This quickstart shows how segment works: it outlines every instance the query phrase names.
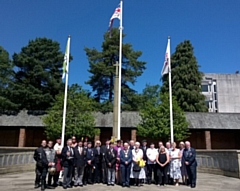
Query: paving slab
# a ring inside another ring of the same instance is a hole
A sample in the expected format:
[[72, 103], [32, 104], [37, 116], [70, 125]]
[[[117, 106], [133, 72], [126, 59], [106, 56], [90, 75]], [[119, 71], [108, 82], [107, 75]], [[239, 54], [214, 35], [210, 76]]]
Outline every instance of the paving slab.
[[[240, 179], [216, 175], [202, 173], [198, 173], [197, 187], [193, 189], [189, 187], [183, 185], [177, 186], [179, 187], [169, 185], [164, 187], [159, 187], [155, 185], [145, 185], [141, 187], [137, 187], [133, 186], [129, 188], [123, 188], [120, 186], [108, 186], [101, 184], [89, 185], [82, 187], [74, 187], [66, 190], [77, 191], [125, 191], [129, 190], [129, 191], [133, 190], [144, 191], [157, 191], [161, 190], [168, 191], [184, 191], [188, 190], [205, 191], [240, 191]], [[27, 173], [16, 174], [12, 174], [0, 175], [0, 191], [36, 191], [41, 189], [34, 189], [34, 184], [35, 172], [25, 172]], [[57, 188], [53, 190], [60, 191], [65, 190], [61, 187], [57, 187]], [[45, 189], [48, 190], [50, 189]]]

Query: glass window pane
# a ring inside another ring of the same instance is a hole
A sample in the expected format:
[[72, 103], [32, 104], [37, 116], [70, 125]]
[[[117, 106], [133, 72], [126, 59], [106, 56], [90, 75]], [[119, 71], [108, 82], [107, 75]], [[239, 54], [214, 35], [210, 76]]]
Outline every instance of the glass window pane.
[[208, 92], [208, 85], [201, 85], [202, 92]]

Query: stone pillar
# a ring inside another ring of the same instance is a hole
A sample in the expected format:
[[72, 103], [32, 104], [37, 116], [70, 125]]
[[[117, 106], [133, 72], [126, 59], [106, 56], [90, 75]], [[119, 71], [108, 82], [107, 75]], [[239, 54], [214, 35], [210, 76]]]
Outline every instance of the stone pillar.
[[18, 147], [25, 147], [26, 139], [26, 129], [24, 128], [20, 128], [19, 134], [19, 138]]
[[211, 150], [211, 134], [210, 130], [206, 131], [205, 132], [205, 138], [206, 150]]
[[137, 141], [136, 140], [136, 129], [132, 129], [131, 132], [131, 140]]

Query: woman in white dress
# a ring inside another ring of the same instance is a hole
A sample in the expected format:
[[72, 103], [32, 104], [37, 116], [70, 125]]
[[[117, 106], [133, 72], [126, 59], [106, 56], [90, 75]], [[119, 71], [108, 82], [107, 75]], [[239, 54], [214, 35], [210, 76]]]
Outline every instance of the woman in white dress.
[[134, 167], [134, 165], [138, 165], [139, 166], [139, 162], [143, 157], [143, 153], [142, 149], [138, 148], [140, 147], [140, 143], [138, 142], [135, 143], [135, 147], [132, 151], [132, 155], [133, 159], [131, 170], [130, 178], [134, 178], [135, 180], [136, 187], [137, 186], [141, 186], [140, 184], [140, 180], [146, 178], [145, 171], [143, 167], [139, 167], [139, 168], [140, 169], [136, 171]]
[[175, 182], [175, 186], [178, 186], [179, 184], [179, 179], [183, 178], [181, 176], [181, 168], [180, 170], [181, 164], [181, 154], [180, 150], [176, 148], [176, 143], [174, 143], [176, 142], [172, 143], [172, 150], [170, 154], [171, 163], [170, 164], [170, 176]]

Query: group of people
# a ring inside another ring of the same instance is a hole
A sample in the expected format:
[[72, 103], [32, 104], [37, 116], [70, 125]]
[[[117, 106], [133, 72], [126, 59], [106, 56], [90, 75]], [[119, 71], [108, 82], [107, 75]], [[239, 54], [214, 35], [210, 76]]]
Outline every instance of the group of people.
[[64, 189], [70, 188], [73, 186], [83, 186], [89, 184], [101, 183], [106, 184], [109, 186], [120, 185], [124, 187], [130, 187], [130, 185], [141, 186], [144, 184], [150, 184], [154, 183], [159, 186], [163, 186], [167, 184], [174, 184], [175, 186], [179, 186], [179, 181], [182, 180], [182, 184], [190, 185], [193, 189], [196, 185], [196, 168], [197, 164], [196, 159], [196, 151], [191, 146], [189, 141], [179, 143], [179, 150], [176, 146], [176, 143], [167, 142], [165, 148], [162, 142], [159, 142], [157, 149], [152, 142], [148, 148], [147, 141], [143, 140], [141, 144], [132, 140], [123, 143], [120, 139], [116, 143], [116, 144], [107, 140], [103, 146], [99, 140], [95, 141], [95, 145], [93, 147], [92, 142], [85, 140], [86, 141], [80, 140], [77, 142], [75, 135], [70, 139], [68, 139], [65, 147], [61, 147], [61, 138], [57, 139], [54, 147], [52, 141], [43, 140], [40, 147], [35, 150], [34, 157], [36, 164], [36, 171], [35, 188], [41, 187], [42, 191], [46, 188], [53, 189], [60, 185], [59, 177], [63, 176], [63, 180], [61, 183]]

